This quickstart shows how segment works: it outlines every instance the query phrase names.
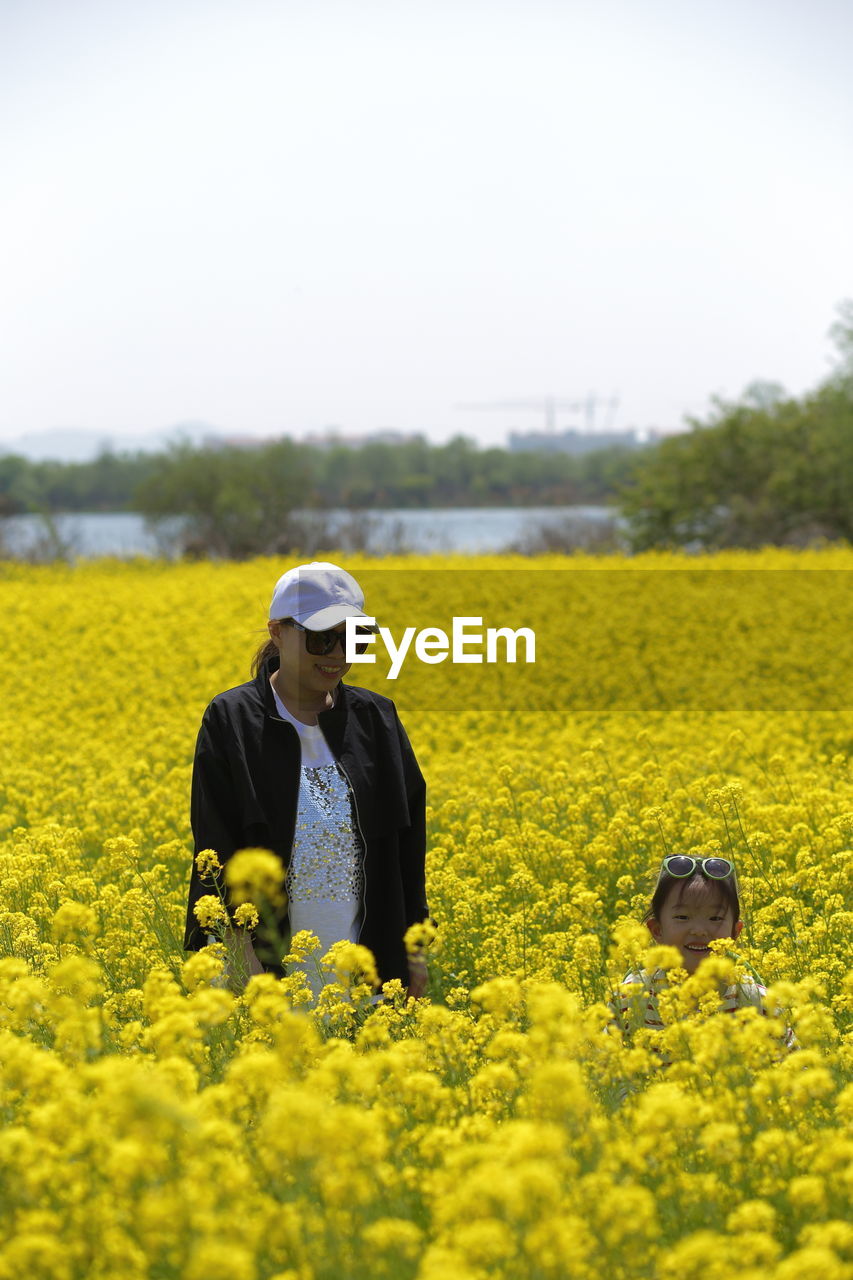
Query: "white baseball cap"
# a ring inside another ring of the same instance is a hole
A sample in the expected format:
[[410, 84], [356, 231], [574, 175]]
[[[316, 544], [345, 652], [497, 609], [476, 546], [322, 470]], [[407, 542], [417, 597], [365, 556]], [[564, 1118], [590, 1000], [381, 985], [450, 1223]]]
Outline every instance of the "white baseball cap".
[[289, 569], [278, 581], [273, 592], [269, 615], [270, 619], [290, 618], [311, 630], [323, 630], [335, 627], [349, 617], [367, 617], [363, 610], [364, 594], [356, 580], [342, 568], [329, 562], [314, 562]]

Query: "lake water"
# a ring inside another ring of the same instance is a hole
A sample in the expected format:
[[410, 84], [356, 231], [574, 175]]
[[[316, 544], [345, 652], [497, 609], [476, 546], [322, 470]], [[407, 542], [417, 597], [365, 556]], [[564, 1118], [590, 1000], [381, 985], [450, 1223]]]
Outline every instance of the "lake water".
[[[600, 506], [574, 506], [566, 507], [418, 509], [312, 512], [305, 516], [307, 527], [325, 531], [320, 545], [349, 549], [346, 532], [357, 533], [370, 553], [396, 550], [495, 553], [531, 539], [544, 528], [559, 529], [569, 525], [579, 541], [604, 530], [615, 517], [611, 509]], [[76, 558], [154, 556], [170, 554], [169, 530], [159, 537], [149, 529], [143, 517], [133, 513], [83, 513], [57, 516], [54, 523], [58, 538]], [[24, 515], [0, 519], [0, 555], [23, 556], [35, 553], [50, 559], [50, 539], [46, 523], [38, 516]], [[171, 530], [179, 530], [181, 521], [174, 521]]]

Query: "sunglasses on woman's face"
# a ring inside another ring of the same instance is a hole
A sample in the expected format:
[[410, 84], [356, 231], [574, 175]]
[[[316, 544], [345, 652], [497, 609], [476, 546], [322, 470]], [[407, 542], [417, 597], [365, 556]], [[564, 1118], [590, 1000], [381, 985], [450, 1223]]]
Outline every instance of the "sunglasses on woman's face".
[[734, 873], [734, 866], [732, 862], [726, 859], [718, 857], [697, 858], [687, 855], [670, 855], [663, 859], [662, 869], [675, 878], [683, 878], [691, 876], [699, 867], [708, 878], [719, 880], [725, 879]]
[[[292, 619], [281, 619], [282, 624], [290, 626], [304, 634], [306, 651], [313, 656], [327, 656], [333, 652], [339, 641], [342, 653], [346, 657], [346, 631], [330, 629], [326, 630], [310, 630]], [[357, 654], [365, 653], [370, 642], [366, 639], [360, 641], [357, 637], [368, 637], [376, 633], [373, 627], [356, 626], [355, 631], [356, 638], [354, 648]]]

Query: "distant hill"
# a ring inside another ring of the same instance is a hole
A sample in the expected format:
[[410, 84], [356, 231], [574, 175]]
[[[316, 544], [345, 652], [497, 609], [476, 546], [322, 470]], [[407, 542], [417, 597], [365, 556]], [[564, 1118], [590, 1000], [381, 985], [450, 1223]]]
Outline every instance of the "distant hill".
[[69, 428], [25, 433], [16, 437], [0, 439], [0, 455], [16, 454], [33, 461], [54, 460], [64, 462], [83, 462], [92, 460], [106, 449], [114, 453], [161, 452], [171, 440], [179, 438], [198, 444], [210, 439], [219, 439], [223, 434], [220, 429], [203, 422], [191, 421], [176, 424], [159, 432], [123, 434]]

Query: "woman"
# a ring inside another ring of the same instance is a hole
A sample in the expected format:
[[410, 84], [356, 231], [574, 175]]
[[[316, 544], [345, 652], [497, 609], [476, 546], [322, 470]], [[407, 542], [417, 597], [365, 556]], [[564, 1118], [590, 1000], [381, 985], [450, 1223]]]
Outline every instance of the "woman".
[[[335, 564], [316, 562], [288, 570], [275, 585], [268, 621], [269, 639], [255, 657], [252, 680], [215, 697], [204, 714], [195, 754], [190, 813], [196, 851], [214, 849], [223, 865], [238, 848], [261, 847], [272, 850], [283, 863], [288, 900], [271, 929], [261, 926], [243, 943], [247, 972], [281, 972], [290, 935], [306, 928], [320, 937], [320, 954], [341, 937], [356, 941], [373, 951], [381, 981], [399, 978], [413, 996], [424, 994], [427, 970], [420, 960], [409, 965], [403, 939], [407, 927], [428, 917], [424, 880], [425, 840], [425, 783], [392, 701], [378, 694], [341, 683], [350, 666], [345, 660], [345, 620], [365, 618], [363, 593], [354, 578]], [[194, 860], [189, 893], [185, 947], [197, 950], [209, 941], [193, 914], [196, 901], [212, 889], [201, 879]], [[231, 933], [232, 969], [235, 965], [234, 942], [239, 933]]]

